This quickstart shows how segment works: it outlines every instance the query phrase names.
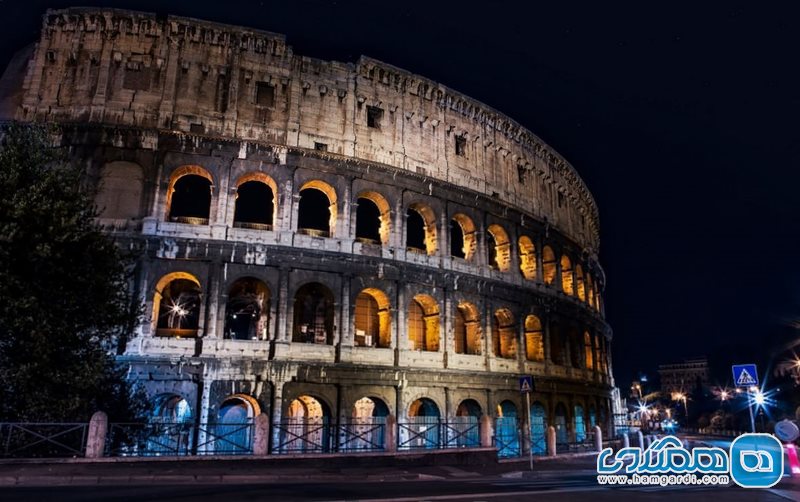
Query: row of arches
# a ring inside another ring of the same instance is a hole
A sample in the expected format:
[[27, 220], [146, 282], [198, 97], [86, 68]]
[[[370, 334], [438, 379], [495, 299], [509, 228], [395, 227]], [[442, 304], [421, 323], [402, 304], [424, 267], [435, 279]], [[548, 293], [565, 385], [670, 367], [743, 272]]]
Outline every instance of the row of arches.
[[[607, 372], [607, 347], [604, 336], [574, 329], [565, 329], [554, 323], [547, 333], [541, 317], [530, 313], [519, 322], [509, 308], [501, 307], [493, 312], [491, 322], [491, 353], [498, 358], [544, 362], [549, 354], [550, 360], [561, 365]], [[153, 316], [157, 336], [193, 337], [197, 335], [201, 317], [201, 289], [199, 280], [187, 272], [172, 272], [157, 283], [153, 306]], [[242, 277], [233, 282], [228, 290], [225, 311], [224, 336], [229, 339], [246, 340], [264, 340], [268, 338], [271, 294], [267, 285], [255, 277]], [[293, 300], [291, 342], [330, 345], [334, 344], [335, 296], [328, 287], [318, 282], [309, 282], [297, 288]], [[392, 348], [392, 303], [386, 293], [376, 287], [366, 287], [356, 295], [352, 315], [354, 346]], [[441, 346], [441, 310], [436, 298], [420, 292], [412, 297], [405, 307], [406, 334], [409, 348], [413, 350], [438, 352]], [[462, 300], [456, 304], [452, 316], [453, 349], [457, 354], [482, 355], [484, 348], [483, 324], [479, 308], [473, 303]]]
[[[544, 244], [540, 253], [530, 235], [522, 235], [514, 243], [502, 225], [495, 223], [488, 226], [484, 235], [486, 266], [502, 272], [511, 272], [515, 244], [517, 255], [517, 268], [525, 279], [560, 288], [566, 294], [577, 298], [596, 310], [602, 309], [598, 280], [584, 266], [566, 253], [557, 256], [552, 246]], [[171, 174], [166, 196], [166, 220], [178, 223], [204, 225], [209, 223], [214, 185], [213, 176], [201, 166], [181, 166]], [[235, 183], [233, 226], [261, 230], [272, 230], [278, 215], [278, 187], [273, 178], [261, 171], [242, 175]], [[297, 232], [313, 236], [328, 237], [335, 235], [339, 201], [334, 187], [322, 180], [309, 180], [300, 186], [298, 192]], [[355, 238], [362, 243], [389, 246], [391, 225], [391, 206], [384, 196], [374, 190], [364, 190], [356, 196]], [[141, 174], [135, 176], [130, 172], [132, 163], [111, 163], [105, 173], [97, 203], [104, 211], [103, 216], [111, 218], [123, 216], [127, 211], [138, 215], [138, 207], [131, 209], [131, 186], [141, 182]], [[428, 255], [439, 254], [439, 242], [437, 217], [432, 207], [422, 202], [415, 202], [406, 207], [404, 245], [407, 251]], [[465, 213], [456, 213], [449, 220], [449, 257], [475, 263], [478, 249], [478, 229], [472, 218]]]

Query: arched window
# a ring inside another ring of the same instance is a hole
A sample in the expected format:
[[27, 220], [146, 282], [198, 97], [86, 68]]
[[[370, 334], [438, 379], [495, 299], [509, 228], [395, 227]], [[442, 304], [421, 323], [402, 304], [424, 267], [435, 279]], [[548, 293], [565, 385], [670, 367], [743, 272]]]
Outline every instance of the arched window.
[[531, 428], [531, 447], [533, 455], [545, 455], [547, 451], [546, 442], [547, 418], [544, 406], [537, 401], [531, 404], [530, 412]]
[[562, 326], [557, 322], [550, 322], [549, 327], [549, 340], [550, 359], [554, 364], [564, 366], [568, 365], [566, 347], [566, 338]]
[[594, 369], [594, 359], [593, 355], [594, 351], [592, 345], [592, 337], [588, 332], [584, 332], [584, 342], [585, 364], [586, 369]]
[[288, 403], [285, 422], [281, 424], [280, 437], [277, 448], [281, 453], [326, 452], [330, 451], [331, 433], [327, 426], [330, 422], [331, 414], [328, 405], [322, 400], [310, 395], [302, 395]]
[[141, 215], [141, 198], [143, 187], [143, 175], [141, 167], [137, 164], [129, 162], [115, 161], [105, 165], [102, 170], [96, 200], [100, 218], [109, 219], [138, 219]]
[[439, 308], [437, 303], [432, 297], [422, 294], [417, 294], [409, 303], [407, 324], [408, 328], [408, 334], [412, 350], [433, 351], [439, 351]]
[[591, 275], [587, 272], [585, 276], [586, 286], [585, 284], [586, 294], [586, 300], [589, 306], [593, 309], [595, 302], [595, 298], [594, 287]]
[[555, 255], [551, 247], [549, 246], [544, 246], [542, 254], [543, 264], [542, 262], [543, 270], [543, 280], [546, 285], [552, 285], [555, 281], [557, 270], [557, 263]]
[[176, 272], [164, 276], [156, 286], [153, 314], [155, 322], [157, 336], [196, 337], [199, 328], [200, 310], [200, 282], [191, 274], [180, 272]]
[[270, 293], [266, 285], [261, 281], [251, 277], [239, 279], [233, 283], [229, 290], [226, 306], [224, 337], [229, 339], [244, 340], [266, 340], [268, 336]]
[[355, 401], [352, 410], [352, 422], [349, 426], [348, 434], [340, 441], [339, 451], [364, 451], [380, 449], [385, 445], [385, 427], [381, 426], [386, 423], [386, 418], [389, 414], [389, 410], [384, 401], [376, 397], [363, 397]]
[[559, 403], [556, 407], [555, 412], [555, 419], [556, 439], [557, 447], [564, 448], [568, 445], [569, 441], [568, 439], [567, 418], [567, 413], [566, 408], [563, 403]]
[[527, 236], [522, 236], [519, 240], [520, 269], [525, 279], [532, 280], [536, 280], [536, 256], [535, 247], [531, 239]]
[[580, 300], [585, 302], [586, 300], [585, 288], [583, 270], [580, 264], [577, 264], [575, 268], [576, 289], [577, 295]]
[[193, 421], [191, 407], [185, 399], [175, 394], [161, 394], [154, 399], [153, 406], [153, 411], [149, 421], [153, 425], [144, 445], [139, 444], [133, 445], [121, 445], [120, 451], [126, 453], [130, 447], [130, 455], [187, 455], [192, 450], [193, 442]]
[[250, 425], [256, 415], [261, 413], [257, 403], [251, 396], [237, 395], [227, 397], [222, 403], [217, 414], [217, 421], [214, 428], [214, 454], [246, 454], [252, 451], [252, 438]]
[[299, 288], [294, 298], [294, 313], [293, 342], [324, 344], [333, 345], [334, 307], [334, 296], [326, 286], [316, 282], [306, 284]]
[[420, 398], [411, 403], [408, 410], [408, 424], [400, 432], [400, 441], [404, 449], [409, 448], [440, 448], [439, 426], [440, 414], [439, 409], [435, 402], [428, 398]]
[[422, 204], [416, 203], [409, 206], [406, 215], [406, 246], [408, 250], [432, 255], [436, 253], [437, 248], [436, 221], [433, 211], [429, 206]]
[[482, 409], [478, 402], [473, 399], [465, 399], [459, 405], [456, 410], [456, 416], [451, 421], [450, 427], [453, 429], [453, 434], [456, 440], [453, 446], [451, 438], [450, 442], [450, 446], [466, 447], [476, 447], [480, 446], [479, 422], [482, 415]]
[[542, 325], [540, 319], [534, 315], [528, 315], [525, 320], [526, 359], [530, 361], [543, 362], [545, 357], [544, 348], [544, 341]]
[[300, 197], [298, 213], [298, 232], [303, 234], [324, 237], [330, 237], [334, 235], [337, 215], [337, 200], [335, 190], [327, 183], [317, 180], [312, 180], [304, 184], [299, 191]]
[[511, 359], [515, 358], [517, 353], [517, 339], [515, 331], [514, 317], [510, 310], [503, 308], [497, 310], [494, 315], [494, 331], [493, 336], [495, 357]]
[[565, 294], [570, 295], [574, 295], [573, 272], [571, 261], [567, 255], [562, 255], [561, 260], [561, 277], [562, 289]]
[[469, 261], [471, 260], [474, 254], [475, 246], [475, 227], [473, 221], [466, 215], [459, 213], [454, 216], [450, 223], [450, 253], [452, 257], [460, 258]]
[[583, 338], [580, 333], [576, 328], [570, 328], [568, 337], [570, 346], [571, 365], [575, 368], [582, 368], [584, 363]]
[[168, 217], [169, 221], [191, 224], [203, 225], [208, 224], [209, 220], [212, 191], [212, 177], [206, 170], [197, 166], [186, 166], [176, 170], [172, 175], [167, 196]]
[[455, 345], [455, 349], [456, 353], [462, 354], [481, 355], [481, 344], [480, 321], [477, 308], [472, 303], [466, 302], [460, 302], [456, 308], [454, 325]]
[[361, 241], [366, 243], [387, 245], [389, 241], [390, 223], [391, 216], [389, 204], [384, 197], [375, 192], [364, 192], [357, 198], [356, 223], [356, 238]]
[[385, 293], [375, 288], [366, 288], [356, 296], [354, 317], [355, 327], [355, 346], [390, 348], [391, 344], [391, 326], [390, 303]]
[[234, 226], [238, 227], [265, 230], [272, 230], [276, 211], [275, 198], [277, 191], [277, 185], [270, 177], [262, 173], [252, 173], [241, 177], [237, 184], [234, 217]]
[[504, 272], [510, 270], [510, 244], [508, 235], [501, 226], [495, 224], [488, 226], [487, 239], [487, 243], [488, 261], [491, 268]]
[[583, 407], [580, 405], [574, 405], [574, 420], [575, 436], [576, 442], [580, 443], [586, 440], [586, 431], [584, 413]]

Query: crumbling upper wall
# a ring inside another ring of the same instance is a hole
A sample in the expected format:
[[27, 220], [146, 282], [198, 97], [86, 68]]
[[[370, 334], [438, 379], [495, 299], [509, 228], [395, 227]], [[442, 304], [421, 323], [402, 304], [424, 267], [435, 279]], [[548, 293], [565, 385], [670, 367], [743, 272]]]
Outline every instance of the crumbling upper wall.
[[41, 37], [27, 69], [23, 86], [24, 96], [16, 112], [17, 119], [97, 123], [173, 130], [314, 149], [385, 164], [463, 186], [513, 205], [554, 226], [586, 248], [597, 251], [599, 223], [596, 203], [573, 167], [537, 137], [512, 120], [489, 107], [437, 83], [365, 56], [353, 64], [318, 60], [293, 54], [283, 35], [185, 18], [110, 9], [73, 8], [46, 12]]

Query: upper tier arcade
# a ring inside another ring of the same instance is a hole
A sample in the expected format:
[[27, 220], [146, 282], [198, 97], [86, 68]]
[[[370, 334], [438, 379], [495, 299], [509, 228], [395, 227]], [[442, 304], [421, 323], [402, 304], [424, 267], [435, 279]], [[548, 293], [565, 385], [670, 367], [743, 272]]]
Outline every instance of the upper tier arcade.
[[33, 50], [23, 51], [9, 66], [0, 85], [0, 118], [70, 122], [93, 122], [107, 125], [159, 129], [302, 149], [323, 150], [329, 154], [383, 164], [466, 188], [502, 201], [561, 231], [591, 255], [597, 253], [599, 224], [596, 203], [573, 167], [541, 140], [513, 120], [487, 106], [435, 82], [362, 55], [355, 64], [320, 60], [294, 54], [282, 35], [186, 18], [109, 9], [74, 8], [47, 11], [40, 39]]

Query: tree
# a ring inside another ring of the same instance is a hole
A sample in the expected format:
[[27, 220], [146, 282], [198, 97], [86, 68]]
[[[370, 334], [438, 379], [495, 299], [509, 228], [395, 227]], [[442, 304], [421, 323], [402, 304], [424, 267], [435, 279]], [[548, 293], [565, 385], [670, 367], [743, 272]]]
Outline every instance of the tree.
[[51, 145], [59, 131], [40, 125], [11, 124], [0, 130], [0, 421], [85, 421], [97, 410], [106, 411], [112, 420], [132, 420], [145, 411], [141, 392], [135, 392], [125, 378], [125, 371], [115, 363], [113, 350], [120, 337], [133, 327], [142, 309], [132, 301], [128, 285], [133, 258], [124, 255], [115, 243], [97, 225], [93, 190], [88, 189], [81, 167], [68, 161], [62, 149]]

